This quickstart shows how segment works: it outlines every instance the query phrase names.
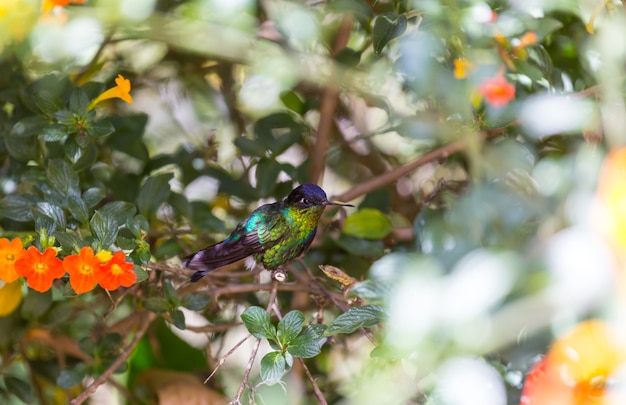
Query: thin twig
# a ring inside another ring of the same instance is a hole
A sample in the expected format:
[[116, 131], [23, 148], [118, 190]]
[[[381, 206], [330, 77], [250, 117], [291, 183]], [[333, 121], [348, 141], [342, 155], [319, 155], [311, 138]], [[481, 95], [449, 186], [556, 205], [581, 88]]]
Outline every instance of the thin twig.
[[75, 399], [70, 402], [70, 405], [80, 405], [92, 395], [97, 389], [101, 385], [126, 361], [133, 351], [136, 346], [147, 331], [151, 323], [156, 317], [155, 313], [146, 312], [143, 318], [139, 329], [130, 343], [107, 369]]
[[[261, 339], [257, 338], [257, 339], [246, 368], [243, 379], [237, 392], [235, 397], [231, 403], [235, 404], [239, 404], [241, 397], [246, 386], [250, 375], [253, 364], [258, 352], [261, 343]], [[277, 295], [279, 283], [278, 281], [273, 281], [270, 296], [266, 310], [269, 315], [275, 302]]]
[[207, 384], [210, 380], [216, 373], [226, 361], [243, 343], [249, 339], [252, 335], [247, 335], [246, 337], [242, 339], [236, 344], [225, 354], [221, 357], [216, 366], [209, 376], [204, 380], [204, 384]]

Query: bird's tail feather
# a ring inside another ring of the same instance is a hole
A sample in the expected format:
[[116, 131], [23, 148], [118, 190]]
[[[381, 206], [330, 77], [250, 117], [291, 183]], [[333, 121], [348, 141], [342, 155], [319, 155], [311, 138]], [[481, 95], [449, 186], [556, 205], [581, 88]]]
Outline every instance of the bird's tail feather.
[[191, 277], [192, 282], [198, 281], [206, 274], [223, 266], [234, 263], [258, 252], [260, 245], [249, 238], [244, 237], [236, 241], [223, 241], [192, 254], [182, 258], [183, 265], [192, 270], [198, 270]]

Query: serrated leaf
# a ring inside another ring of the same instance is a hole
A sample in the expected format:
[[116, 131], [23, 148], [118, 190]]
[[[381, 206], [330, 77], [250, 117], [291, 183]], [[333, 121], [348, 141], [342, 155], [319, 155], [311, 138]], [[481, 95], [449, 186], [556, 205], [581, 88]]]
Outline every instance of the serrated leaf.
[[173, 323], [175, 327], [176, 327], [181, 330], [185, 330], [186, 328], [185, 317], [183, 312], [179, 310], [174, 310], [169, 313]]
[[115, 241], [118, 232], [119, 226], [115, 218], [108, 214], [104, 214], [99, 211], [96, 211], [90, 221], [90, 228], [92, 232], [100, 242], [104, 249], [108, 249]]
[[373, 47], [376, 54], [380, 54], [385, 46], [392, 40], [396, 38], [405, 32], [407, 27], [407, 21], [406, 16], [395, 13], [386, 13], [378, 16], [375, 20], [372, 34], [373, 42]]
[[288, 348], [287, 346], [287, 351], [296, 357], [305, 358], [311, 358], [317, 356], [321, 351], [319, 343], [319, 339], [315, 339], [315, 336], [305, 335], [300, 335], [290, 342]]
[[80, 363], [75, 366], [61, 371], [57, 378], [56, 383], [60, 388], [67, 389], [74, 387], [80, 384], [85, 377], [87, 369], [84, 363]]
[[53, 189], [58, 192], [67, 196], [75, 195], [79, 195], [79, 180], [77, 175], [71, 166], [63, 160], [59, 159], [49, 159], [46, 169], [46, 175], [49, 182]]
[[248, 308], [241, 314], [241, 318], [244, 324], [250, 333], [257, 338], [264, 338], [272, 340], [276, 339], [276, 328], [271, 322], [269, 314], [262, 308], [257, 306], [253, 306]]
[[198, 311], [203, 310], [208, 304], [211, 298], [207, 294], [196, 292], [185, 295], [180, 302], [182, 306], [191, 310]]
[[311, 337], [315, 340], [317, 341], [321, 340], [324, 336], [324, 332], [327, 328], [327, 326], [323, 324], [310, 324], [305, 327], [303, 333], [302, 331], [302, 335], [310, 336]]
[[30, 384], [23, 380], [12, 376], [4, 376], [4, 382], [6, 387], [8, 391], [19, 398], [23, 402], [27, 403], [31, 403], [33, 398], [31, 389]]
[[303, 325], [304, 321], [304, 315], [299, 310], [293, 310], [289, 312], [279, 321], [277, 329], [277, 337], [279, 342], [284, 345], [287, 344], [293, 340], [299, 335], [302, 330]]
[[147, 310], [155, 313], [160, 314], [164, 313], [170, 310], [170, 305], [167, 299], [160, 297], [150, 297], [143, 301], [143, 305]]
[[12, 194], [5, 197], [0, 200], [0, 217], [4, 217], [9, 218], [15, 221], [20, 221], [24, 222], [33, 220], [32, 210], [38, 200], [34, 195], [26, 194]]
[[377, 209], [369, 208], [365, 208], [351, 215], [345, 220], [343, 230], [344, 234], [358, 238], [373, 240], [382, 239], [386, 237], [393, 229], [392, 223], [387, 216]]
[[150, 217], [159, 208], [161, 204], [167, 200], [171, 192], [169, 182], [173, 177], [172, 172], [149, 177], [141, 187], [136, 202], [140, 213], [146, 217]]
[[365, 280], [355, 284], [351, 289], [348, 296], [357, 296], [362, 298], [368, 302], [374, 304], [381, 304], [391, 291], [389, 285], [382, 281], [376, 280]]
[[260, 365], [260, 371], [261, 379], [268, 385], [272, 385], [278, 381], [288, 370], [286, 359], [280, 352], [268, 352], [261, 360]]
[[385, 317], [384, 311], [381, 306], [373, 305], [366, 305], [359, 307], [353, 307], [344, 313], [338, 316], [334, 321], [327, 329], [324, 334], [326, 336], [342, 333], [349, 334], [360, 328], [373, 326], [383, 321]]

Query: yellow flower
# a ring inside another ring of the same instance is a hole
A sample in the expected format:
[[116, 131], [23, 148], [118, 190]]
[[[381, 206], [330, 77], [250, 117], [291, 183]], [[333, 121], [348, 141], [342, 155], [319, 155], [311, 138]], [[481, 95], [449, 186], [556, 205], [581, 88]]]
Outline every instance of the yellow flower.
[[5, 283], [0, 281], [0, 318], [8, 315], [11, 313], [18, 307], [22, 300], [22, 288], [20, 282]]
[[617, 252], [623, 252], [626, 247], [626, 148], [621, 148], [610, 153], [605, 159], [599, 180], [598, 188], [596, 194], [598, 205], [594, 211], [595, 216], [594, 220], [594, 224]]
[[458, 58], [454, 60], [454, 77], [457, 79], [463, 79], [467, 77], [468, 73], [468, 69], [472, 67], [472, 64], [466, 59], [462, 58]]
[[114, 98], [119, 98], [128, 103], [132, 104], [133, 100], [130, 94], [131, 84], [129, 80], [124, 78], [120, 73], [115, 80], [116, 86], [105, 91], [92, 101], [89, 106], [89, 110], [93, 109], [97, 104], [104, 100]]

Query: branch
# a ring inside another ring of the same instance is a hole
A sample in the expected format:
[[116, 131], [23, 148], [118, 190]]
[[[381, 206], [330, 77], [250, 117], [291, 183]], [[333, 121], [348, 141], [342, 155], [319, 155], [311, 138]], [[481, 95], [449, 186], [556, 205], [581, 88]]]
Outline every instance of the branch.
[[[243, 379], [237, 392], [235, 397], [231, 403], [238, 404], [240, 403], [240, 399], [247, 384], [252, 367], [260, 346], [261, 340], [260, 338], [257, 338], [254, 348], [245, 371]], [[272, 283], [272, 287], [266, 311], [269, 314], [276, 300], [279, 283], [277, 280]]]
[[69, 403], [72, 405], [80, 405], [92, 395], [97, 389], [101, 385], [126, 361], [133, 351], [134, 349], [146, 332], [151, 323], [156, 317], [155, 313], [146, 312], [143, 318], [139, 329], [130, 343], [122, 352], [114, 362], [90, 385], [77, 397]]
[[[327, 85], [323, 91], [320, 108], [320, 118], [317, 133], [316, 142], [313, 148], [309, 180], [313, 183], [317, 183], [323, 171], [325, 164], [325, 159], [329, 143], [335, 113], [337, 106], [339, 90], [333, 72], [331, 72]], [[335, 57], [341, 50], [345, 48], [349, 39], [352, 29], [353, 21], [351, 16], [346, 16], [343, 20], [337, 34], [332, 51], [332, 56]]]
[[[469, 146], [472, 140], [465, 138], [429, 152], [412, 162], [397, 168], [387, 173], [382, 174], [356, 186], [352, 189], [344, 193], [336, 198], [342, 201], [349, 201], [360, 196], [393, 183], [402, 177], [407, 175], [420, 167], [459, 152], [463, 150]], [[479, 140], [484, 140], [504, 132], [509, 127], [503, 127], [489, 132], [480, 134]]]

